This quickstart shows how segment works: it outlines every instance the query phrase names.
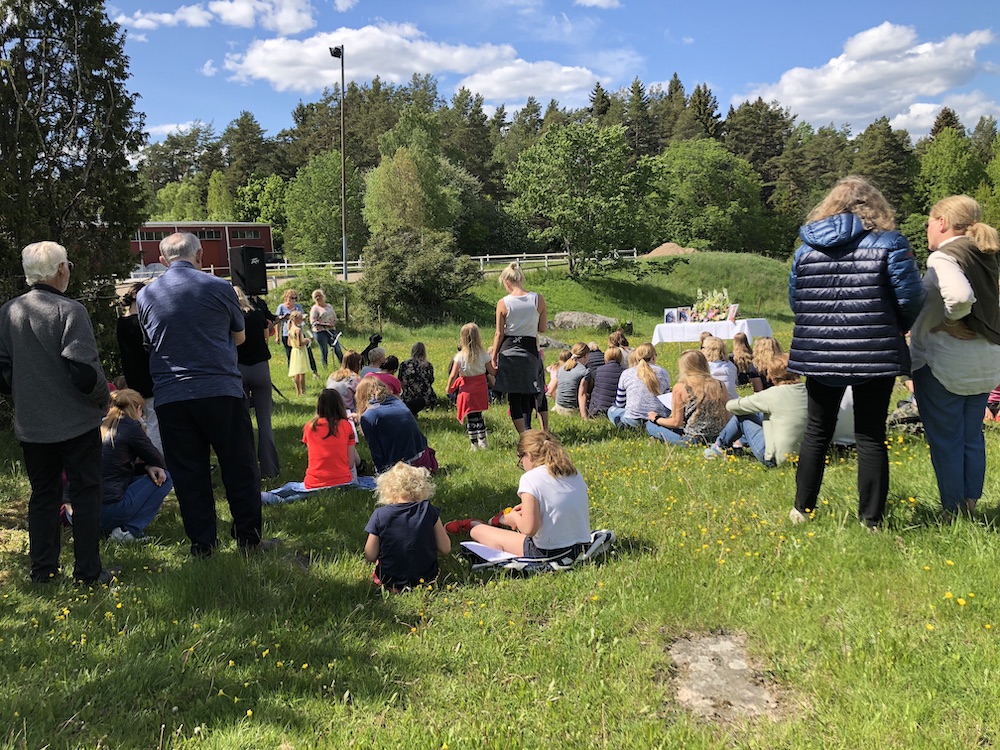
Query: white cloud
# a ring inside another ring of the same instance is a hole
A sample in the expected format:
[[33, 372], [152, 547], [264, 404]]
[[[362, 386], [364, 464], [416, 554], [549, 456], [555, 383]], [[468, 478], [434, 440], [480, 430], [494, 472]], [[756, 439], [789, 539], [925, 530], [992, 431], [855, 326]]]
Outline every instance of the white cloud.
[[201, 74], [207, 77], [211, 77], [215, 75], [218, 71], [218, 69], [215, 65], [213, 60], [209, 59], [204, 64], [200, 70]]
[[252, 28], [258, 25], [281, 34], [294, 34], [316, 26], [310, 0], [213, 0], [205, 6], [201, 4], [183, 6], [171, 13], [163, 12], [158, 13], [139, 11], [130, 16], [121, 14], [114, 18], [116, 22], [128, 28], [150, 30], [166, 26], [207, 27], [215, 20], [223, 25]]
[[906, 130], [916, 137], [928, 134], [941, 109], [946, 106], [955, 111], [962, 123], [967, 129], [972, 130], [982, 116], [995, 116], [1000, 109], [1000, 105], [983, 92], [977, 90], [970, 93], [945, 96], [940, 103], [916, 102], [889, 121], [893, 128]]
[[761, 97], [766, 101], [776, 100], [788, 107], [803, 120], [817, 124], [852, 122], [857, 130], [880, 116], [915, 122], [926, 120], [928, 98], [941, 96], [967, 85], [982, 68], [976, 61], [977, 50], [994, 43], [995, 37], [990, 30], [976, 30], [964, 35], [956, 34], [937, 42], [919, 42], [914, 28], [885, 23], [849, 38], [844, 45], [844, 53], [817, 68], [794, 68], [785, 72], [777, 83], [762, 85], [731, 100], [734, 105]]
[[352, 9], [357, 4], [358, 0], [335, 0], [335, 6], [338, 12], [345, 12]]
[[618, 0], [574, 0], [574, 4], [579, 6], [600, 8], [607, 9], [612, 9], [621, 7], [621, 2]]
[[498, 101], [522, 100], [530, 94], [544, 104], [551, 98], [560, 99], [563, 106], [567, 105], [567, 96], [589, 91], [598, 79], [597, 75], [586, 68], [565, 66], [551, 61], [529, 62], [518, 59], [492, 69], [474, 73], [463, 80], [458, 84], [481, 94], [487, 99]]
[[600, 51], [588, 56], [594, 68], [601, 73], [602, 83], [612, 81], [626, 81], [630, 82], [635, 75], [635, 71], [642, 69], [644, 62], [644, 58], [634, 50], [627, 48]]
[[681, 42], [686, 45], [690, 45], [694, 43], [694, 38], [690, 36], [683, 36]]
[[421, 74], [470, 73], [499, 66], [515, 59], [515, 50], [509, 45], [455, 45], [431, 41], [413, 24], [382, 24], [353, 29], [342, 28], [302, 40], [280, 39], [254, 40], [244, 52], [226, 55], [225, 67], [238, 82], [265, 81], [278, 91], [315, 92], [339, 82], [339, 65], [329, 55], [328, 47], [341, 45], [345, 47], [345, 69], [349, 79], [368, 80], [377, 75], [396, 83], [408, 81], [414, 72]]
[[146, 131], [152, 136], [165, 136], [174, 133], [184, 132], [190, 130], [196, 124], [195, 120], [183, 123], [166, 124], [151, 126], [147, 126]]

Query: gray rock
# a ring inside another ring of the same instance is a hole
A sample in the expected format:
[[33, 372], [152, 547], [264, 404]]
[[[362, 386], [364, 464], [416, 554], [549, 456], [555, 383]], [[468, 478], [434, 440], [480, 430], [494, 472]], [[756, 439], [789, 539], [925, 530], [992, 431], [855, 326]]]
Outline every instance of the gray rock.
[[551, 349], [558, 349], [558, 350], [570, 348], [570, 345], [550, 337], [543, 334], [538, 334], [537, 341], [540, 348]]
[[561, 312], [556, 314], [555, 321], [555, 327], [562, 329], [580, 328], [580, 327], [612, 330], [617, 327], [618, 322], [617, 319], [597, 314], [582, 312]]

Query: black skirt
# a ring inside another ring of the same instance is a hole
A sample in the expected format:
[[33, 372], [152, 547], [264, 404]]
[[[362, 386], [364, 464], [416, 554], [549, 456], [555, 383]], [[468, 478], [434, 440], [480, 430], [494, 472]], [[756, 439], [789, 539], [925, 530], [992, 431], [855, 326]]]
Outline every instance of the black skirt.
[[497, 358], [497, 373], [494, 391], [509, 394], [537, 394], [544, 392], [544, 373], [539, 355], [536, 337], [518, 336], [506, 336], [501, 342]]

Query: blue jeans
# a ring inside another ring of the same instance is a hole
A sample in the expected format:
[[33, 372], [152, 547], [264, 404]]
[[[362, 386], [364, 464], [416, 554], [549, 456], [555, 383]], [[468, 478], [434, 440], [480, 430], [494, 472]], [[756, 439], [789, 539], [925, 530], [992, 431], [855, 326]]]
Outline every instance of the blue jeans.
[[644, 427], [649, 436], [663, 441], [667, 443], [692, 445], [699, 441], [693, 441], [687, 438], [682, 434], [677, 432], [670, 428], [661, 426], [647, 420]]
[[913, 373], [915, 393], [928, 444], [943, 508], [954, 513], [964, 508], [966, 500], [977, 500], [982, 496], [986, 466], [985, 442], [983, 432], [983, 416], [989, 393], [962, 396], [951, 393], [934, 377], [929, 366], [924, 366]]
[[328, 367], [328, 350], [332, 347], [340, 363], [343, 361], [343, 352], [339, 341], [335, 342], [337, 332], [325, 329], [323, 330], [315, 330], [315, 337], [320, 349], [322, 364], [324, 368]]
[[161, 486], [157, 486], [147, 474], [137, 476], [130, 484], [121, 499], [116, 503], [102, 505], [100, 517], [100, 528], [103, 533], [109, 533], [113, 528], [124, 527], [135, 537], [143, 536], [144, 531], [156, 516], [166, 496], [174, 486], [169, 474]]
[[737, 440], [743, 438], [757, 460], [763, 464], [770, 466], [776, 465], [773, 461], [765, 461], [766, 445], [762, 423], [763, 423], [762, 414], [756, 413], [751, 415], [733, 416], [720, 433], [715, 444], [724, 449], [731, 447]]
[[336, 489], [353, 489], [376, 490], [375, 478], [370, 476], [362, 476], [349, 483], [328, 487], [307, 489], [303, 482], [289, 482], [274, 490], [261, 492], [262, 501], [263, 505], [276, 505], [305, 499], [314, 493]]
[[608, 409], [608, 417], [614, 426], [621, 428], [638, 428], [648, 420], [642, 419], [635, 419], [625, 415], [626, 409], [623, 407], [615, 407], [613, 406]]

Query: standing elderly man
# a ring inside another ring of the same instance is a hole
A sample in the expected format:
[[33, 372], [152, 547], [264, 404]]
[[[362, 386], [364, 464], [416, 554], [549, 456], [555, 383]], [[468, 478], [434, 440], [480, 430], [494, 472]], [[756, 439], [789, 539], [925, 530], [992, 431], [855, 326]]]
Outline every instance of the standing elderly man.
[[191, 233], [175, 233], [160, 241], [160, 260], [168, 271], [138, 293], [137, 303], [139, 319], [150, 347], [150, 371], [153, 379], [155, 404], [166, 461], [173, 478], [184, 526], [195, 556], [209, 556], [218, 545], [216, 508], [212, 485], [210, 448], [216, 453], [233, 521], [232, 532], [242, 552], [271, 549], [278, 540], [263, 541], [260, 487], [249, 413], [245, 405], [242, 380], [237, 364], [237, 346], [245, 340], [244, 317], [232, 285], [202, 270], [202, 250], [199, 239]]
[[107, 412], [109, 388], [101, 366], [96, 341], [87, 311], [80, 303], [65, 296], [73, 266], [63, 245], [47, 241], [27, 245], [22, 252], [22, 266], [30, 290], [0, 307], [0, 390], [12, 395], [14, 410], [14, 433], [21, 444], [31, 491], [28, 507], [29, 552], [33, 582], [51, 582], [58, 573], [61, 542], [59, 510], [63, 495], [62, 480], [64, 471], [73, 508], [74, 578], [85, 583], [109, 583], [114, 575], [102, 567], [99, 551], [99, 521], [101, 506], [101, 424]]

